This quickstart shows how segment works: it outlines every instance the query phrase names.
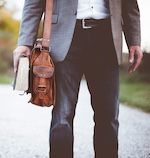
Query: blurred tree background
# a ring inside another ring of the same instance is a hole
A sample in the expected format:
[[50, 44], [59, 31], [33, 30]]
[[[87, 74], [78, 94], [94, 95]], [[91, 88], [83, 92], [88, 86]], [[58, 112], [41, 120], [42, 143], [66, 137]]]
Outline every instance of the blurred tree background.
[[[15, 19], [14, 16], [14, 15], [16, 12], [16, 8], [12, 9], [8, 9], [6, 6], [6, 3], [8, 3], [4, 0], [0, 0], [0, 84], [2, 81], [2, 83], [6, 81], [6, 83], [11, 81], [13, 76], [13, 51], [15, 48], [17, 44], [18, 33], [20, 24], [20, 21]], [[41, 37], [42, 31], [42, 20], [41, 22], [38, 36]]]
[[12, 52], [16, 45], [17, 37], [18, 36], [19, 24], [20, 22], [17, 20], [13, 18], [13, 16], [15, 12], [15, 10], [9, 10], [5, 7], [6, 3], [6, 1], [4, 0], [0, 0], [0, 72], [1, 76], [3, 74], [12, 75], [13, 59], [12, 61], [13, 56]]

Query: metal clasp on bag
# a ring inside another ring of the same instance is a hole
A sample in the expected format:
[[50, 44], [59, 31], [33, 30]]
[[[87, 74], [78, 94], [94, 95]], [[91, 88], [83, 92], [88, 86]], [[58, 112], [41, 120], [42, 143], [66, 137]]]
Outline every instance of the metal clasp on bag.
[[37, 48], [41, 50], [39, 51], [47, 50], [45, 51], [51, 52], [51, 47], [48, 47], [46, 48], [42, 46], [42, 41], [46, 39], [41, 38], [37, 38], [39, 39], [36, 39], [36, 41], [34, 45], [34, 48]]
[[51, 52], [51, 47], [46, 47], [48, 48], [42, 47], [41, 47], [40, 51], [44, 51], [42, 50], [46, 51]]
[[42, 92], [45, 93], [46, 91], [46, 86], [44, 85], [38, 85], [38, 92]]
[[85, 23], [85, 19], [82, 19], [82, 25], [83, 29], [88, 29], [93, 27], [91, 26], [86, 26]]

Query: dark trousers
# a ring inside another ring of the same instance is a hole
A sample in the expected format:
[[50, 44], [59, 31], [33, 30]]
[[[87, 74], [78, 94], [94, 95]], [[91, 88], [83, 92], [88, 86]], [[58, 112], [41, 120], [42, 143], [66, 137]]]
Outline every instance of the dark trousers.
[[[90, 29], [83, 29], [81, 26], [77, 25], [76, 26], [71, 46], [67, 56], [63, 62], [55, 63], [56, 69], [56, 79], [57, 95], [56, 104], [52, 112], [52, 119], [50, 131], [50, 158], [73, 158], [73, 143], [74, 139], [73, 132], [73, 121], [75, 113], [76, 104], [78, 99], [78, 94], [81, 78], [84, 73], [87, 83], [89, 92], [91, 96], [91, 105], [93, 109], [94, 113], [94, 136], [93, 141], [95, 153], [95, 158], [118, 158], [118, 128], [119, 124], [118, 122], [119, 100], [119, 68], [113, 43], [111, 31], [110, 26], [110, 19], [105, 20], [101, 20], [101, 24], [97, 26]], [[64, 41], [65, 43], [65, 36]]]

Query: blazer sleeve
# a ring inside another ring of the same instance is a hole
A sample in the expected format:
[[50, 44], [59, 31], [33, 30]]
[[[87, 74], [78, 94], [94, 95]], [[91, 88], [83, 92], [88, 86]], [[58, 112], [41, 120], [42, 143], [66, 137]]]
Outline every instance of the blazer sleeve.
[[140, 19], [140, 14], [139, 7], [137, 1], [138, 0], [122, 0], [122, 11], [123, 25], [123, 29], [125, 37], [128, 47], [131, 46], [135, 45], [139, 45], [140, 47], [141, 43], [141, 36]]
[[18, 46], [21, 45], [33, 46], [34, 43], [37, 37], [38, 30], [40, 21], [43, 13], [45, 10], [45, 0], [25, 0], [23, 9], [22, 13], [22, 17], [21, 19], [19, 35], [18, 40]]

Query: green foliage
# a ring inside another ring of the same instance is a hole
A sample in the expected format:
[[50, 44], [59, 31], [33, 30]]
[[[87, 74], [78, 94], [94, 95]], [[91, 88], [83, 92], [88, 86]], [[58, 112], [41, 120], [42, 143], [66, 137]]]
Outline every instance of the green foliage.
[[136, 107], [141, 109], [145, 111], [150, 113], [150, 84], [146, 83], [138, 82], [133, 82], [135, 83], [131, 82], [131, 83], [127, 81], [123, 80], [121, 80], [120, 93], [120, 102], [121, 102], [130, 106]]
[[[0, 73], [7, 73], [13, 66], [13, 53], [12, 53], [16, 46], [18, 37], [18, 33], [19, 29], [20, 21], [16, 20], [13, 16], [15, 12], [15, 10], [9, 10], [5, 7], [6, 3], [5, 0], [0, 0]], [[41, 21], [39, 30], [38, 37], [41, 37], [42, 35], [42, 30], [43, 22]]]
[[1, 0], [0, 1], [0, 73], [3, 73], [8, 71], [12, 66], [13, 57], [12, 52], [16, 45], [17, 41], [18, 32], [19, 28], [19, 21], [14, 19], [13, 17], [14, 11], [7, 10], [5, 7], [5, 2]]
[[6, 75], [4, 74], [0, 74], [0, 84], [11, 84], [13, 80], [13, 76]]

